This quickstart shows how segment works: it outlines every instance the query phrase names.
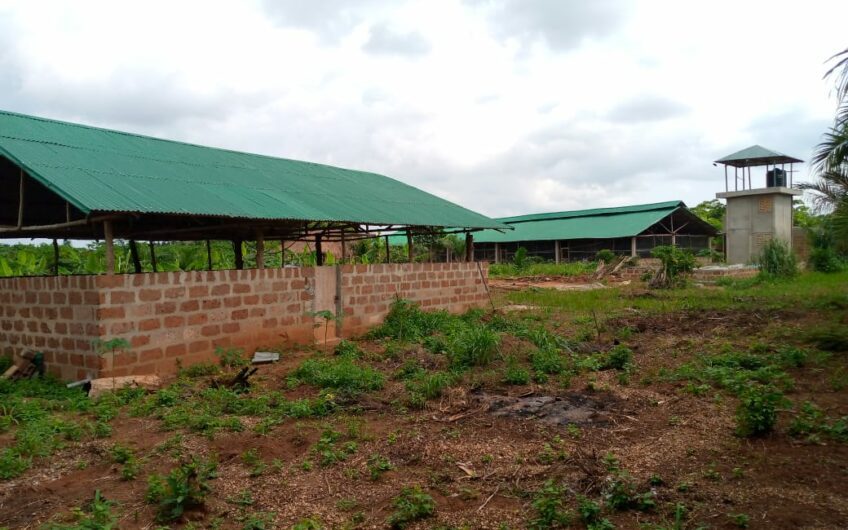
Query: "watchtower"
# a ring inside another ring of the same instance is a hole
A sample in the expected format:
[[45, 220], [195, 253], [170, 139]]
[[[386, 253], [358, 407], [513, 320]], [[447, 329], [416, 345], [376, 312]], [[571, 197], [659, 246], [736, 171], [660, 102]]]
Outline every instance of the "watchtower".
[[[772, 239], [782, 240], [792, 247], [793, 200], [795, 196], [801, 195], [802, 191], [792, 188], [793, 165], [804, 161], [757, 145], [755, 145], [714, 161], [725, 166], [725, 192], [716, 194], [717, 198], [726, 199], [727, 205], [725, 219], [726, 245], [726, 259], [729, 264], [745, 264], [752, 263], [765, 244]], [[754, 188], [752, 182], [752, 167], [764, 167], [765, 186]], [[733, 168], [734, 184], [731, 191], [729, 166]]]

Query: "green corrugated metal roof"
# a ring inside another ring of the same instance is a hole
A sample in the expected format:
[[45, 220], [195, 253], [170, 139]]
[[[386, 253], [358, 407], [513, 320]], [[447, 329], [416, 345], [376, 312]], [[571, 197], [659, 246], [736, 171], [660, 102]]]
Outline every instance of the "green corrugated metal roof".
[[756, 165], [761, 165], [777, 163], [799, 163], [804, 161], [758, 145], [754, 145], [724, 157], [714, 162], [737, 167], [744, 167]]
[[652, 203], [650, 204], [603, 208], [569, 211], [532, 214], [508, 217], [498, 218], [499, 221], [506, 223], [516, 223], [520, 222], [570, 218], [577, 217], [587, 217], [614, 214], [634, 213], [661, 209], [676, 208], [680, 206], [685, 206], [682, 201], [665, 201], [667, 202]]
[[511, 225], [515, 230], [503, 233], [495, 230], [485, 230], [473, 236], [476, 243], [494, 243], [579, 239], [603, 239], [636, 236], [678, 209], [687, 207], [682, 201], [671, 201], [659, 203], [621, 207], [537, 214], [497, 219]]
[[132, 212], [156, 214], [178, 214], [256, 219], [285, 219], [309, 221], [347, 221], [360, 223], [475, 228], [505, 228], [500, 223], [416, 188], [378, 174], [317, 164], [201, 146], [7, 112], [0, 110], [0, 153], [21, 167], [36, 179], [85, 213], [98, 212]]

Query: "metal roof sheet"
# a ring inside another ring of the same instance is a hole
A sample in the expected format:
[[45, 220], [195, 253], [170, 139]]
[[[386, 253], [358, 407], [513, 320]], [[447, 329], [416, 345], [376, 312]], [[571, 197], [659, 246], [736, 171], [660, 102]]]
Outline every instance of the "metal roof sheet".
[[443, 226], [466, 228], [509, 228], [496, 221], [416, 188], [382, 175], [319, 164], [208, 147], [7, 112], [0, 110], [0, 153], [24, 169], [27, 173], [84, 212], [123, 212], [312, 221], [344, 221], [381, 225]]
[[770, 164], [793, 163], [800, 163], [804, 161], [781, 153], [758, 145], [754, 145], [724, 157], [714, 162], [737, 167], [743, 167]]
[[604, 239], [636, 236], [679, 209], [686, 209], [686, 205], [681, 201], [671, 201], [659, 203], [611, 208], [537, 214], [497, 219], [514, 227], [514, 231], [502, 232], [494, 230], [485, 230], [473, 236], [476, 243], [496, 243], [580, 239]]

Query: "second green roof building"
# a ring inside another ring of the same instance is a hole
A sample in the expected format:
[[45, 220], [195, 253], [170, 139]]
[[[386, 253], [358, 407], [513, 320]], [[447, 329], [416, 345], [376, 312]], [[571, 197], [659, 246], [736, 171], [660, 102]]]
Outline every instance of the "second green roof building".
[[553, 261], [570, 261], [594, 258], [598, 251], [608, 248], [617, 254], [647, 257], [656, 245], [674, 245], [698, 252], [709, 248], [710, 240], [718, 231], [691, 212], [681, 200], [620, 207], [533, 214], [496, 219], [512, 227], [510, 231], [486, 230], [475, 236], [475, 259], [498, 262], [510, 260], [518, 247], [525, 247], [530, 255]]

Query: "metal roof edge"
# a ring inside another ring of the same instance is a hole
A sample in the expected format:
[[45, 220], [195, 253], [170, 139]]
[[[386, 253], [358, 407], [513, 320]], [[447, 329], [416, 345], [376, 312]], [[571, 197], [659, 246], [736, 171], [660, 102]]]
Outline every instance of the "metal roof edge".
[[51, 181], [32, 169], [17, 158], [0, 145], [0, 154], [24, 171], [32, 178], [44, 186], [49, 190], [68, 202], [88, 216], [92, 211], [89, 207], [81, 203], [74, 197], [61, 188], [57, 186]]

